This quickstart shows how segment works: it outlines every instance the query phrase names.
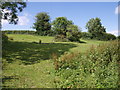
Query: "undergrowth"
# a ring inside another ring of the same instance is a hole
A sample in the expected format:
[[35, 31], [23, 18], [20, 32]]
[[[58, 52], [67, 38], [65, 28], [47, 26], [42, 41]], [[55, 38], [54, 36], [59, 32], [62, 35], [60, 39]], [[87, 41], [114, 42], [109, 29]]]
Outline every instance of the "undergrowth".
[[99, 45], [96, 47], [92, 46], [85, 54], [75, 53], [66, 54], [55, 60], [56, 75], [55, 79], [56, 87], [59, 88], [117, 88], [120, 86], [119, 83], [119, 76], [118, 69], [119, 63], [118, 63], [120, 60], [119, 61], [119, 56], [118, 54], [120, 50], [119, 46], [118, 41], [111, 41], [111, 42]]

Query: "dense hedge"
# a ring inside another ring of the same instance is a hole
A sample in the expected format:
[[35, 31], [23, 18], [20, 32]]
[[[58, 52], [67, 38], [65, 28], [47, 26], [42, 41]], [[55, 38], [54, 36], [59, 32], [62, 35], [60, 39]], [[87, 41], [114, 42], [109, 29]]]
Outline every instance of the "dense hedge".
[[120, 36], [116, 37], [120, 40]]
[[96, 48], [93, 46], [84, 54], [80, 54], [74, 53], [66, 54], [55, 61], [54, 66], [55, 64], [56, 73], [55, 82], [57, 86], [57, 88], [116, 88], [120, 87], [119, 72], [118, 73], [119, 63], [120, 59], [119, 58], [118, 51], [120, 51], [120, 49], [118, 45], [118, 41], [111, 41], [111, 42], [100, 45], [97, 47]]
[[85, 32], [81, 32], [81, 38], [86, 39], [92, 39], [93, 38], [91, 33]]
[[112, 34], [108, 33], [101, 33], [94, 35], [93, 35], [90, 33], [86, 32], [82, 32], [81, 35], [82, 38], [85, 39], [92, 39], [104, 41], [115, 40], [116, 38], [116, 36]]
[[35, 31], [23, 30], [4, 30], [6, 31], [2, 31], [2, 33], [9, 34], [35, 34]]

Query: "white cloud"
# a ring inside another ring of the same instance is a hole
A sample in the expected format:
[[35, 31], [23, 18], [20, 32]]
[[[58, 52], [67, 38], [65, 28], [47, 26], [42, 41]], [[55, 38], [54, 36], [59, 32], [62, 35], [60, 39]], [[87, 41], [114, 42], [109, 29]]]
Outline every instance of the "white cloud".
[[26, 12], [24, 15], [25, 16], [18, 16], [19, 19], [18, 24], [19, 25], [28, 25], [29, 21], [28, 15], [29, 16]]
[[[1, 21], [2, 26], [8, 24], [8, 21], [3, 19]], [[6, 13], [10, 13], [10, 11], [6, 9], [5, 9], [1, 12]], [[2, 16], [3, 18], [3, 15]]]
[[113, 31], [108, 31], [108, 33], [114, 34], [116, 36], [120, 35], [120, 30], [111, 30]]
[[115, 10], [115, 14], [120, 14], [120, 5], [116, 7]]
[[8, 24], [8, 21], [7, 20], [3, 20], [2, 18], [1, 22], [2, 26]]
[[[22, 25], [20, 26], [27, 25], [28, 25], [29, 21], [29, 18], [28, 18], [30, 15], [26, 13], [25, 12], [23, 16], [18, 16], [18, 18], [19, 20], [17, 25]], [[8, 21], [3, 19], [1, 21], [2, 26], [5, 25], [9, 24], [8, 23]], [[6, 10], [5, 10], [5, 12], [10, 12]]]

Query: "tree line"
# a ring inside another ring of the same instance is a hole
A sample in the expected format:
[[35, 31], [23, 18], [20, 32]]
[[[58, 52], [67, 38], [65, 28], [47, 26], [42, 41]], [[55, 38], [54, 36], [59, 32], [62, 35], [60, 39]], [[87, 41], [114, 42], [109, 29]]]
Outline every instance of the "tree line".
[[[39, 12], [35, 17], [35, 23], [33, 23], [33, 28], [36, 29], [36, 32], [32, 31], [15, 31], [17, 30], [11, 31], [3, 31], [4, 33], [19, 34], [35, 34], [43, 36], [55, 36], [55, 40], [58, 41], [79, 41], [81, 37], [82, 38], [89, 39], [106, 40], [112, 40], [116, 39], [116, 36], [113, 35], [106, 32], [106, 28], [102, 25], [101, 20], [100, 18], [91, 18], [86, 24], [86, 29], [88, 29], [88, 32], [81, 32], [81, 30], [78, 26], [73, 23], [73, 21], [67, 19], [67, 17], [58, 17], [52, 22], [51, 23], [50, 16], [45, 12]], [[26, 6], [26, 3], [21, 0], [21, 2], [6, 2], [2, 1], [0, 5], [1, 7], [1, 11], [0, 13], [2, 17], [3, 15], [2, 19], [7, 20], [11, 24], [17, 24], [18, 20], [18, 16], [17, 16], [20, 11], [21, 13]], [[6, 12], [5, 10], [9, 10], [11, 12]], [[1, 24], [0, 27], [1, 29]]]
[[73, 21], [69, 20], [65, 17], [58, 17], [52, 22], [50, 21], [50, 17], [47, 12], [42, 12], [40, 13], [39, 13], [35, 16], [36, 20], [35, 18], [35, 23], [33, 24], [33, 28], [36, 29], [36, 33], [39, 35], [43, 36], [50, 35], [56, 35], [55, 38], [55, 40], [70, 41], [79, 41], [80, 38], [92, 39], [103, 40], [112, 40], [116, 39], [116, 36], [112, 34], [106, 32], [106, 28], [102, 25], [101, 20], [101, 19], [97, 17], [95, 18], [91, 18], [86, 24], [86, 30], [87, 28], [88, 32], [81, 32], [81, 30], [78, 26], [73, 23]]
[[23, 30], [6, 30], [1, 32], [4, 34], [26, 34], [35, 35], [35, 31]]

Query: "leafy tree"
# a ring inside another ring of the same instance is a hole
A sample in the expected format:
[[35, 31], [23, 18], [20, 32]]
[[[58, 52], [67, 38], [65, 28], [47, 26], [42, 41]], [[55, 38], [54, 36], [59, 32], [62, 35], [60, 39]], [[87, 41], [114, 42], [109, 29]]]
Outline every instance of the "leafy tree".
[[93, 18], [89, 20], [86, 25], [86, 29], [88, 29], [88, 32], [92, 34], [93, 37], [99, 37], [100, 34], [107, 31], [106, 30], [104, 27], [105, 26], [102, 26], [101, 20], [98, 18]]
[[[2, 27], [1, 22], [2, 18], [4, 20], [8, 20], [9, 24], [17, 24], [18, 20], [18, 13], [21, 12], [22, 12], [22, 10], [26, 7], [26, 3], [24, 2], [22, 1], [24, 0], [17, 0], [13, 2], [11, 2], [8, 0], [0, 0], [0, 31]], [[0, 39], [3, 39], [1, 40], [0, 41], [3, 41], [1, 42], [0, 43], [0, 44], [2, 47], [3, 49], [8, 41], [8, 37], [4, 34], [1, 34], [3, 32], [0, 32], [1, 35], [0, 35]], [[4, 53], [5, 55], [4, 48], [2, 52], [4, 56]]]
[[107, 40], [105, 41], [111, 40], [115, 40], [116, 38], [116, 36], [112, 34], [108, 33], [102, 33], [104, 34], [100, 37], [102, 37], [101, 40]]
[[116, 38], [120, 40], [120, 36], [119, 36]]
[[49, 32], [51, 28], [50, 20], [50, 16], [45, 12], [40, 12], [42, 13], [38, 13], [35, 17], [36, 17], [35, 22], [33, 28], [36, 29], [37, 33], [40, 35], [47, 35]]
[[81, 38], [86, 39], [92, 39], [92, 37], [91, 33], [87, 32], [81, 32]]
[[[17, 24], [18, 20], [18, 13], [24, 11], [22, 10], [26, 7], [26, 3], [22, 1], [25, 1], [23, 0], [16, 0], [16, 3], [15, 1], [13, 2], [9, 2], [9, 0], [1, 0], [0, 3], [0, 8], [1, 6], [0, 13], [0, 21], [1, 23], [1, 19], [8, 20], [9, 23], [12, 24]], [[1, 24], [0, 27], [1, 29]]]
[[80, 37], [81, 37], [81, 33], [77, 25], [75, 25], [71, 24], [73, 25], [68, 25], [67, 27], [67, 31], [66, 35], [69, 40], [72, 41], [79, 41]]
[[53, 24], [53, 28], [57, 33], [58, 34], [66, 36], [67, 28], [68, 25], [73, 24], [73, 22], [69, 20], [68, 21], [66, 17], [58, 17], [53, 21], [52, 26]]

